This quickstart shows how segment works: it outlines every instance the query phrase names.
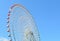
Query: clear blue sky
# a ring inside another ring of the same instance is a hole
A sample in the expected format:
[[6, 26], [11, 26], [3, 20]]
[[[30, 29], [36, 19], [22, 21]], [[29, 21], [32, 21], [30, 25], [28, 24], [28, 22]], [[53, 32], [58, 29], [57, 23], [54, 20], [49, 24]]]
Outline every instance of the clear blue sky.
[[9, 33], [6, 33], [7, 27], [6, 29], [6, 24], [7, 20], [6, 20], [9, 9], [9, 7], [13, 4], [17, 3], [21, 4], [27, 8], [33, 16], [35, 20], [38, 27], [40, 33], [41, 41], [60, 41], [60, 0], [0, 0], [0, 37], [6, 37], [7, 39], [7, 34]]

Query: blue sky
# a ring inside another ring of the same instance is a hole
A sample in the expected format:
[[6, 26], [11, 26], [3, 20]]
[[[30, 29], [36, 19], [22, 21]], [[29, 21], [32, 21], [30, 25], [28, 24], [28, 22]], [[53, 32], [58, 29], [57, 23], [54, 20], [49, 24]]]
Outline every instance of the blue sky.
[[11, 5], [16, 3], [21, 4], [27, 8], [30, 12], [34, 18], [38, 27], [40, 33], [41, 41], [60, 41], [60, 0], [0, 0], [0, 38], [3, 37], [7, 38], [7, 34], [9, 34], [5, 31], [7, 30], [6, 25], [7, 20], [6, 20], [9, 9]]

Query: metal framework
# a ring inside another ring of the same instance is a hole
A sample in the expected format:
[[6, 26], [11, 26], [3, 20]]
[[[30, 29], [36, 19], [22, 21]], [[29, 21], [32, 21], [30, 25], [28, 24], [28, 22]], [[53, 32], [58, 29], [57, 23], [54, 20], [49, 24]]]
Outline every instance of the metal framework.
[[[8, 13], [7, 24], [7, 28], [8, 28], [7, 32], [9, 33], [8, 36], [10, 39], [9, 41], [40, 41], [40, 38], [38, 30], [35, 23], [31, 14], [29, 14], [29, 12], [26, 8], [19, 4], [15, 4], [12, 6], [11, 7]], [[21, 37], [22, 38], [19, 37], [20, 35]], [[22, 33], [22, 34], [21, 35], [21, 33]]]

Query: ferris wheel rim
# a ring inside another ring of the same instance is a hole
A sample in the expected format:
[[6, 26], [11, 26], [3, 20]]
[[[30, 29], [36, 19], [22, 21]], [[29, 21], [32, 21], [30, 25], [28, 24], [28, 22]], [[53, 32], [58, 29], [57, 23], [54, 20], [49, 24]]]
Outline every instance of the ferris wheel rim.
[[7, 16], [10, 16], [12, 14], [9, 13], [11, 13], [14, 7], [17, 7], [15, 6], [21, 7], [25, 12], [26, 10], [26, 14], [30, 14], [32, 16], [30, 13], [23, 5], [19, 4], [13, 4], [10, 8], [8, 13], [9, 15], [10, 14], [10, 15]]
[[[8, 17], [9, 17], [14, 7], [16, 7], [16, 6], [20, 7], [28, 13], [25, 14], [30, 14], [31, 15], [29, 11], [23, 6], [20, 4], [13, 4], [10, 8], [8, 13]], [[32, 17], [33, 19], [33, 16]]]

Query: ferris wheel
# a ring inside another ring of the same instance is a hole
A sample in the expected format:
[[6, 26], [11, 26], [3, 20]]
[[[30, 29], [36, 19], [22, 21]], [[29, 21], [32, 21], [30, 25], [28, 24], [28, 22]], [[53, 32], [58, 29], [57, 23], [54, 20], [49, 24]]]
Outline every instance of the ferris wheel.
[[26, 8], [19, 4], [14, 4], [13, 7], [12, 5], [10, 9], [9, 9], [7, 21], [7, 29], [8, 29], [7, 31], [9, 34], [8, 33], [9, 41], [40, 41], [40, 38], [38, 30], [36, 25], [34, 21], [32, 16]]

